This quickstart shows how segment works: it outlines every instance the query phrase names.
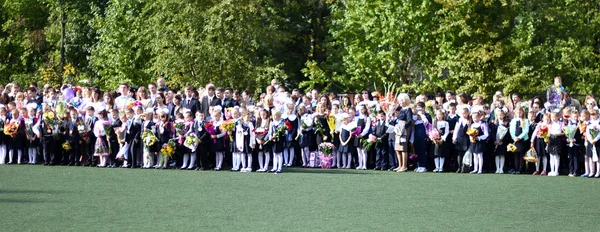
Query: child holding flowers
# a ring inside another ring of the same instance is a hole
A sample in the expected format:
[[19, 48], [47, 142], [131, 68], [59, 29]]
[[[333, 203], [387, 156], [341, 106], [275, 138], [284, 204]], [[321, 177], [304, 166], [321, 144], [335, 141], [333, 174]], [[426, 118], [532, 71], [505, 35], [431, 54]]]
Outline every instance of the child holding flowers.
[[548, 176], [557, 176], [559, 175], [558, 171], [559, 167], [559, 156], [561, 152], [562, 144], [562, 136], [564, 136], [563, 128], [564, 124], [558, 120], [560, 119], [559, 113], [553, 112], [551, 115], [551, 123], [548, 128], [549, 132], [548, 148], [548, 152], [550, 155], [550, 168], [551, 170]]
[[[24, 118], [20, 115], [19, 111], [15, 107], [11, 113], [12, 118], [9, 121], [9, 125], [17, 127], [15, 132], [9, 135], [8, 140], [11, 145], [9, 153], [9, 164], [13, 164], [14, 155], [17, 154], [17, 164], [21, 164], [22, 156], [22, 152], [25, 147], [26, 136]], [[4, 128], [6, 129], [7, 124]]]
[[496, 170], [496, 174], [503, 174], [504, 172], [505, 157], [507, 152], [507, 148], [508, 144], [512, 142], [512, 140], [508, 132], [509, 128], [509, 122], [510, 122], [506, 113], [502, 108], [495, 108], [495, 130], [493, 134], [495, 138], [494, 144], [495, 146], [495, 156]]
[[477, 136], [473, 138], [472, 143], [473, 163], [474, 169], [470, 174], [481, 174], [483, 165], [483, 153], [486, 149], [486, 141], [489, 135], [488, 125], [484, 121], [480, 120], [482, 115], [481, 112], [477, 111], [472, 113], [472, 118], [473, 122], [469, 128], [477, 131]]
[[286, 131], [286, 141], [284, 151], [284, 166], [291, 167], [293, 163], [295, 156], [295, 149], [298, 145], [297, 139], [299, 131], [298, 132], [299, 124], [299, 120], [297, 116], [294, 112], [295, 104], [293, 103], [288, 103], [286, 110], [287, 116], [284, 123], [290, 125], [292, 129]]
[[[168, 111], [164, 110], [159, 110], [158, 115], [159, 119], [157, 125], [158, 130], [157, 131], [158, 143], [161, 148], [168, 144], [171, 139], [174, 132], [174, 128], [172, 124], [169, 120], [169, 116]], [[157, 168], [166, 169], [170, 155], [160, 152], [160, 158], [158, 164], [154, 167]]]
[[434, 151], [434, 158], [435, 168], [433, 172], [437, 172], [439, 173], [443, 172], [443, 170], [445, 159], [449, 150], [448, 148], [444, 146], [446, 139], [449, 134], [449, 125], [447, 121], [445, 121], [446, 115], [442, 109], [435, 110], [435, 119], [433, 123], [433, 128], [437, 130], [438, 135], [434, 137], [430, 134], [430, 138], [435, 146]]
[[349, 123], [349, 115], [345, 113], [344, 113], [340, 116], [341, 124], [342, 122], [341, 131], [339, 135], [340, 139], [340, 144], [338, 152], [341, 154], [342, 162], [342, 166], [338, 168], [342, 168], [347, 169], [351, 168], [351, 160], [352, 162], [351, 154], [353, 142], [352, 144], [351, 141], [352, 140], [351, 131], [346, 127]]
[[269, 140], [268, 133], [270, 128], [270, 124], [269, 113], [266, 109], [260, 109], [260, 115], [256, 122], [255, 126], [256, 144], [257, 144], [255, 148], [258, 152], [259, 168], [256, 172], [263, 172], [267, 171], [267, 169], [270, 159], [270, 144], [264, 144]]
[[282, 172], [283, 159], [282, 156], [285, 146], [285, 132], [287, 128], [284, 123], [284, 122], [281, 118], [281, 111], [275, 109], [272, 110], [273, 117], [270, 123], [269, 135], [266, 137], [270, 138], [270, 142], [272, 144], [273, 160], [273, 167], [269, 172], [280, 173]]
[[[542, 117], [542, 121], [538, 124], [535, 130], [532, 134], [531, 143], [531, 148], [535, 149], [537, 155], [536, 166], [536, 170], [533, 175], [541, 174], [542, 175], [547, 175], [547, 143], [546, 141], [548, 137], [547, 132], [548, 134], [548, 127], [550, 124], [550, 113], [545, 113]], [[540, 165], [543, 161], [543, 168], [540, 174]]]
[[520, 174], [524, 163], [523, 157], [528, 148], [527, 143], [529, 131], [529, 120], [525, 117], [527, 116], [523, 108], [519, 106], [513, 111], [514, 117], [510, 124], [510, 129], [509, 131], [512, 138], [516, 147], [516, 151], [514, 153], [514, 171], [510, 174]]
[[196, 153], [191, 150], [190, 148], [185, 146], [184, 143], [186, 138], [189, 134], [194, 133], [193, 128], [192, 128], [194, 120], [192, 111], [184, 109], [184, 119], [183, 124], [184, 128], [180, 131], [177, 131], [179, 138], [178, 144], [177, 148], [183, 156], [183, 162], [180, 168], [182, 170], [191, 170], [195, 169], [196, 158]]
[[600, 140], [600, 120], [599, 113], [597, 109], [593, 109], [590, 113], [591, 120], [590, 120], [589, 124], [586, 128], [586, 134], [585, 136], [588, 143], [587, 151], [586, 156], [588, 156], [590, 160], [589, 164], [589, 170], [588, 177], [600, 177], [600, 164], [598, 161], [598, 155], [600, 152], [600, 144], [597, 144], [598, 140]]
[[145, 119], [141, 128], [142, 128], [143, 160], [143, 164], [142, 168], [147, 169], [151, 168], [153, 163], [153, 159], [154, 155], [158, 152], [158, 143], [155, 142], [153, 138], [156, 133], [156, 126], [153, 120], [154, 111], [152, 107], [145, 110]]
[[7, 145], [9, 144], [9, 140], [8, 136], [4, 132], [5, 123], [7, 123], [8, 119], [6, 115], [7, 111], [5, 107], [0, 107], [0, 164], [5, 164], [6, 155], [7, 153]]
[[[298, 114], [300, 117], [300, 132], [301, 134], [299, 138], [299, 145], [301, 150], [302, 160], [302, 167], [307, 167], [309, 159], [310, 151], [310, 144], [314, 134], [313, 129], [313, 122], [312, 115], [308, 113], [304, 105], [299, 105], [297, 108]], [[339, 162], [339, 157], [338, 160]]]
[[98, 113], [99, 120], [95, 123], [94, 128], [94, 133], [96, 137], [94, 156], [99, 156], [100, 163], [97, 167], [101, 168], [106, 167], [107, 160], [110, 153], [108, 145], [107, 136], [110, 132], [110, 123], [106, 120], [108, 119], [106, 111], [103, 110]]
[[212, 113], [212, 118], [211, 122], [214, 128], [215, 134], [212, 134], [211, 137], [213, 139], [213, 143], [211, 147], [213, 152], [215, 153], [215, 160], [216, 164], [214, 170], [215, 171], [221, 171], [224, 156], [223, 152], [224, 153], [226, 146], [225, 136], [228, 134], [220, 128], [223, 123], [222, 110], [221, 106], [214, 106]]
[[580, 118], [579, 116], [580, 121], [578, 125], [578, 129], [582, 136], [583, 142], [583, 146], [581, 146], [583, 155], [584, 163], [584, 167], [585, 173], [580, 176], [583, 177], [588, 177], [591, 172], [589, 171], [593, 170], [591, 156], [588, 156], [587, 147], [588, 149], [588, 141], [586, 137], [586, 132], [588, 124], [589, 126], [590, 120], [590, 113], [587, 109], [583, 109], [580, 113]]
[[[34, 129], [39, 120], [37, 116], [37, 104], [27, 104], [27, 116], [25, 119], [26, 134], [27, 142], [28, 159], [28, 163], [32, 165], [36, 163], [37, 153], [37, 149], [40, 143], [39, 141], [39, 137]], [[67, 160], [66, 154], [62, 156], [65, 161]]]
[[454, 130], [453, 138], [452, 140], [456, 150], [457, 154], [457, 162], [458, 166], [457, 173], [461, 172], [463, 171], [462, 167], [463, 167], [462, 159], [468, 149], [470, 144], [470, 140], [468, 134], [467, 136], [467, 131], [471, 124], [469, 108], [462, 108], [460, 112], [461, 112], [461, 117], [456, 124]]
[[250, 114], [248, 111], [242, 113], [241, 121], [238, 122], [235, 129], [235, 152], [239, 154], [241, 159], [241, 172], [252, 172], [252, 151], [255, 146], [254, 126], [252, 124]]

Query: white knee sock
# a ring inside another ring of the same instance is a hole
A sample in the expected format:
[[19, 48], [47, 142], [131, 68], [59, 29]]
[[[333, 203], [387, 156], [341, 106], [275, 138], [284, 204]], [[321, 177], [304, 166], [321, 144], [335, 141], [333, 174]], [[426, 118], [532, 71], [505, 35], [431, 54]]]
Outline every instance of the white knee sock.
[[259, 166], [259, 170], [264, 170], [264, 163], [263, 152], [259, 152], [258, 154]]
[[500, 171], [502, 174], [504, 169], [505, 163], [505, 156], [501, 156], [500, 159], [501, 159], [500, 162]]
[[6, 155], [7, 149], [6, 151], [7, 146], [5, 145], [0, 145], [0, 164], [5, 164]]
[[347, 159], [347, 164], [346, 168], [351, 168], [352, 159], [351, 154], [352, 153], [346, 153]]
[[240, 154], [241, 162], [241, 167], [242, 169], [246, 169], [247, 165], [246, 160], [246, 154], [242, 153], [238, 153]]
[[358, 160], [357, 169], [363, 168], [362, 167], [362, 162], [363, 164], [362, 157], [363, 159], [362, 153], [362, 149], [357, 149]]
[[302, 165], [303, 167], [307, 165], [308, 158], [308, 154], [306, 150], [308, 148], [302, 148], [301, 151]]
[[543, 156], [542, 158], [543, 166], [543, 170], [544, 172], [547, 171], [548, 160], [547, 156]]
[[484, 154], [480, 153], [477, 155], [479, 160], [478, 172], [480, 173], [482, 172], [483, 162], [483, 155]]
[[286, 165], [287, 165], [289, 158], [289, 154], [287, 146], [286, 148], [284, 148], [283, 155], [284, 161], [282, 162]]
[[184, 153], [183, 165], [182, 163], [181, 169], [183, 169], [187, 168], [188, 163], [189, 159], [189, 155], [190, 156], [187, 152], [185, 155]]
[[223, 153], [221, 152], [216, 152], [216, 167], [217, 169], [221, 169], [222, 167], [223, 157]]
[[367, 150], [362, 149], [363, 156], [362, 161], [363, 161], [362, 168], [365, 169], [367, 168], [368, 154], [366, 151]]
[[343, 153], [342, 155], [341, 153], [342, 163], [343, 166], [339, 168], [345, 168], [349, 165], [347, 165], [347, 161], [346, 157], [347, 158], [345, 153]]
[[445, 157], [440, 157], [440, 165], [439, 170], [442, 171], [444, 169]]
[[281, 171], [283, 162], [282, 155], [283, 154], [280, 153], [276, 154], [277, 158], [277, 169], [275, 170], [280, 171]]
[[265, 158], [264, 169], [263, 169], [264, 171], [268, 170], [268, 168], [270, 160], [270, 154], [269, 152], [265, 152], [263, 153]]
[[500, 169], [500, 158], [499, 156], [495, 156], [495, 163], [496, 169], [496, 173], [498, 173]]
[[246, 163], [246, 169], [252, 171], [252, 166], [253, 160], [252, 153], [249, 153], [245, 155], [247, 156]]
[[239, 170], [240, 168], [241, 160], [241, 156], [239, 152], [235, 152], [232, 154], [232, 158], [233, 164], [232, 163], [233, 168], [231, 169], [235, 170]]
[[10, 150], [8, 153], [9, 157], [9, 163], [13, 163], [13, 154], [14, 156], [13, 151], [15, 150], [11, 149]]
[[439, 165], [440, 161], [440, 159], [441, 158], [437, 157], [435, 159], [434, 157], [435, 169], [438, 170], [439, 170], [439, 166], [441, 165]]
[[550, 172], [553, 173], [554, 171], [554, 158], [553, 156], [555, 155], [550, 154]]
[[191, 153], [190, 156], [190, 162], [188, 166], [188, 168], [194, 168], [196, 165], [197, 154], [194, 152], [195, 153]]
[[292, 146], [289, 150], [289, 159], [287, 164], [289, 165], [287, 166], [292, 166], [294, 162], [295, 154], [294, 148]]
[[557, 175], [559, 174], [560, 162], [560, 158], [558, 154], [556, 155], [555, 156], [555, 171]]
[[282, 157], [278, 154], [282, 154], [280, 153], [275, 153], [273, 157], [273, 162], [271, 171], [277, 171], [278, 163], [279, 165], [279, 159]]
[[337, 151], [336, 152], [336, 164], [338, 168], [339, 168], [343, 167], [339, 165], [343, 165], [342, 164], [345, 163], [345, 161], [342, 163], [342, 158], [343, 154], [341, 152]]
[[17, 152], [17, 163], [20, 164], [22, 159], [22, 149], [18, 149]]
[[589, 167], [588, 158], [584, 156], [584, 161], [585, 175], [589, 175]]

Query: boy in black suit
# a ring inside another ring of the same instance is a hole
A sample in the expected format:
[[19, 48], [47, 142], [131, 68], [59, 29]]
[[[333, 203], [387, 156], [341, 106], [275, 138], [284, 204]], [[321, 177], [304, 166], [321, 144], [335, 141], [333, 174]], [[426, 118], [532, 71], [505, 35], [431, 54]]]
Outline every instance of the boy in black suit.
[[377, 141], [375, 145], [376, 149], [376, 165], [375, 170], [386, 170], [386, 165], [387, 167], [389, 163], [388, 148], [388, 139], [387, 126], [385, 121], [386, 115], [384, 111], [379, 111], [377, 115], [375, 126], [373, 130], [374, 134], [377, 138]]

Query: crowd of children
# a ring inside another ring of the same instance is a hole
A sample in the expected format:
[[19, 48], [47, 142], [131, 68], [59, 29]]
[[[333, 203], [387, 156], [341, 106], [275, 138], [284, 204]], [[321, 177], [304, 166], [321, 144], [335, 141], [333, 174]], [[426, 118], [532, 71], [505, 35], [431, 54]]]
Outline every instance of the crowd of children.
[[30, 164], [82, 166], [195, 170], [220, 170], [231, 167], [231, 171], [281, 173], [287, 166], [321, 167], [321, 145], [330, 144], [334, 149], [328, 153], [331, 168], [365, 170], [369, 169], [405, 172], [411, 169], [417, 172], [432, 170], [436, 173], [451, 171], [479, 174], [484, 172], [557, 176], [561, 173], [571, 176], [600, 177], [600, 165], [596, 143], [600, 138], [600, 121], [597, 103], [593, 96], [586, 96], [584, 107], [568, 94], [557, 76], [544, 101], [539, 96], [523, 102], [517, 93], [505, 98], [501, 92], [495, 93], [491, 104], [485, 104], [481, 95], [455, 94], [449, 91], [431, 96], [421, 94], [412, 100], [409, 95], [364, 91], [359, 94], [321, 94], [315, 89], [304, 95], [295, 89], [289, 92], [275, 81], [254, 102], [248, 91], [239, 92], [229, 88], [216, 88], [212, 83], [197, 89], [188, 86], [182, 91], [168, 88], [162, 78], [146, 87], [135, 88], [123, 83], [118, 90], [103, 93], [96, 87], [64, 85], [59, 90], [47, 85], [41, 91], [35, 83], [23, 90], [15, 82], [0, 89], [0, 164]]

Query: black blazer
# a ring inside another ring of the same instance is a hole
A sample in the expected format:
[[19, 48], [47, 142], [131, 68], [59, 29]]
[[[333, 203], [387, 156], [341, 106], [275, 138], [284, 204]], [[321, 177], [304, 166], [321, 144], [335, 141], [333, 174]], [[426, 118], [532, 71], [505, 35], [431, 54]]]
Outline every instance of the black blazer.
[[70, 120], [66, 123], [67, 131], [66, 129], [65, 134], [66, 140], [68, 140], [72, 146], [75, 145], [79, 145], [79, 141], [82, 139], [77, 128], [77, 121], [78, 121], [83, 124], [83, 119], [79, 118], [77, 118], [75, 123], [71, 120]]
[[200, 108], [201, 112], [203, 112], [205, 116], [208, 116], [210, 112], [209, 111], [209, 107], [212, 106], [221, 105], [221, 100], [216, 97], [216, 95], [215, 95], [210, 103], [209, 100], [208, 96], [204, 96], [202, 100]]
[[192, 115], [195, 115], [196, 111], [198, 111], [200, 108], [200, 104], [198, 100], [199, 99], [193, 98], [192, 97], [188, 104], [188, 100], [186, 99], [182, 99], [181, 107], [184, 108], [189, 109], [192, 113]]

